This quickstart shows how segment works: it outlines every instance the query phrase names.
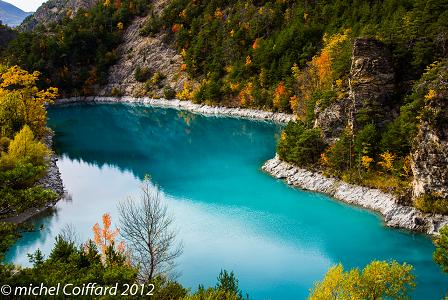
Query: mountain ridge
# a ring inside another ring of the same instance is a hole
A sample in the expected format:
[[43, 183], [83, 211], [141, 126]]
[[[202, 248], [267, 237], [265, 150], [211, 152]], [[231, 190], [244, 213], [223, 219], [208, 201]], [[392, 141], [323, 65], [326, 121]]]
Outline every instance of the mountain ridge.
[[15, 6], [14, 5], [7, 2], [3, 1], [0, 0], [0, 19], [2, 23], [7, 25], [11, 27], [15, 27], [21, 24], [24, 19], [28, 16], [32, 14], [32, 12], [26, 12]]

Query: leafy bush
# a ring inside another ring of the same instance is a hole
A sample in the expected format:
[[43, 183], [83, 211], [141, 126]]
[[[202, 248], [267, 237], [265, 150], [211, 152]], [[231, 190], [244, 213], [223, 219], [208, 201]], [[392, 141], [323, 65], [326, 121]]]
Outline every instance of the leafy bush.
[[18, 232], [17, 227], [18, 227], [16, 224], [12, 223], [0, 222], [0, 238], [1, 236], [0, 243], [0, 260], [2, 260], [3, 262], [5, 252], [6, 252], [11, 245], [15, 242], [20, 235]]
[[151, 78], [152, 74], [151, 70], [147, 67], [142, 67], [144, 68], [138, 67], [137, 67], [134, 74], [135, 80], [139, 82], [145, 82]]
[[343, 171], [348, 170], [352, 168], [353, 160], [353, 148], [350, 134], [346, 132], [343, 132], [338, 141], [332, 145], [329, 146], [321, 156], [321, 162], [332, 174], [337, 175], [342, 175]]
[[448, 199], [439, 196], [434, 194], [423, 194], [415, 199], [414, 202], [414, 206], [420, 210], [424, 212], [431, 213], [435, 213], [448, 215]]
[[9, 146], [10, 140], [9, 138], [5, 137], [0, 137], [0, 153], [2, 152], [6, 152]]
[[145, 82], [145, 87], [147, 91], [149, 91], [153, 89], [162, 87], [162, 82], [166, 77], [163, 73], [159, 72], [156, 72], [151, 76], [152, 77]]
[[13, 163], [9, 162], [5, 163], [5, 157], [3, 156], [0, 161], [0, 189], [3, 188], [10, 187], [8, 188], [19, 189], [26, 188], [31, 186], [45, 174], [46, 167], [41, 165], [37, 166], [29, 162], [21, 162]]
[[320, 153], [324, 150], [325, 144], [321, 137], [320, 129], [307, 129], [302, 123], [296, 122], [290, 122], [286, 127], [282, 134], [282, 135], [277, 147], [277, 152], [281, 159], [302, 166], [312, 165], [318, 162], [320, 157]]
[[36, 207], [41, 207], [48, 203], [54, 202], [57, 198], [56, 193], [51, 190], [43, 188], [39, 186], [35, 186], [33, 187], [27, 188], [16, 190], [18, 189], [6, 188], [0, 189], [0, 208], [9, 212], [21, 213], [22, 212], [29, 208]]
[[412, 273], [413, 267], [405, 263], [401, 264], [394, 261], [390, 263], [383, 261], [373, 261], [364, 268], [361, 272], [357, 269], [353, 269], [349, 271], [345, 271], [342, 265], [336, 265], [329, 270], [321, 282], [316, 283], [310, 294], [309, 300], [328, 299], [410, 299], [409, 293], [415, 288], [415, 277]]
[[8, 149], [8, 156], [12, 159], [16, 161], [21, 161], [30, 162], [34, 165], [44, 165], [45, 159], [49, 156], [50, 152], [46, 146], [40, 142], [34, 139], [34, 135], [30, 128], [26, 124], [20, 131], [20, 132], [16, 134], [14, 138], [10, 143]]
[[448, 273], [448, 226], [446, 225], [440, 229], [440, 235], [435, 239], [434, 243], [436, 247], [436, 249], [433, 255], [434, 260], [442, 269], [445, 273]]
[[354, 150], [356, 154], [358, 159], [360, 159], [364, 156], [368, 156], [373, 158], [377, 155], [379, 148], [378, 146], [379, 142], [379, 132], [374, 124], [370, 124], [363, 127], [356, 135], [354, 142]]
[[164, 98], [167, 99], [174, 99], [176, 97], [176, 93], [174, 89], [170, 86], [166, 86], [163, 91], [164, 95]]

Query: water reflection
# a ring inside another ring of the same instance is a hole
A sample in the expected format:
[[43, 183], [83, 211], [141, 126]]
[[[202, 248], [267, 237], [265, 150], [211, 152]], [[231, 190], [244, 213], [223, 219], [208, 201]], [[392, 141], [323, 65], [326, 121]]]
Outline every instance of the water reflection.
[[438, 299], [444, 294], [448, 281], [431, 259], [432, 243], [425, 237], [383, 227], [380, 219], [374, 214], [336, 202], [324, 196], [295, 190], [261, 172], [260, 165], [275, 153], [275, 139], [280, 127], [266, 123], [224, 118], [205, 117], [184, 112], [123, 105], [98, 105], [94, 106], [75, 106], [54, 108], [50, 113], [50, 125], [57, 133], [55, 144], [61, 159], [58, 163], [67, 189], [74, 199], [57, 203], [57, 214], [36, 220], [36, 224], [45, 223], [44, 231], [26, 235], [8, 254], [8, 260], [26, 264], [26, 253], [39, 248], [48, 253], [54, 238], [66, 224], [75, 224], [82, 241], [92, 237], [92, 227], [106, 211], [111, 213], [113, 221], [117, 221], [116, 203], [130, 195], [138, 196], [139, 183], [149, 173], [153, 183], [159, 185], [168, 198], [169, 208], [179, 229], [179, 237], [184, 242], [184, 253], [180, 259], [179, 269], [184, 273], [179, 280], [188, 287], [195, 287], [200, 283], [211, 286], [222, 267], [237, 272], [241, 285], [256, 299], [303, 299], [314, 281], [319, 279], [330, 265], [341, 262], [347, 267], [362, 267], [373, 259], [406, 261], [414, 265], [418, 282], [417, 299]]

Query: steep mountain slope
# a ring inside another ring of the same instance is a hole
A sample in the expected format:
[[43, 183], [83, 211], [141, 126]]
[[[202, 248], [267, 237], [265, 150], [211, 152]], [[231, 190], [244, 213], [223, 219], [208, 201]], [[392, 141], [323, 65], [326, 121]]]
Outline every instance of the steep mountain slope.
[[[151, 36], [144, 36], [140, 34], [141, 28], [152, 19], [159, 16], [169, 1], [165, 0], [157, 0], [152, 3], [151, 13], [146, 17], [137, 17], [123, 33], [123, 41], [116, 51], [119, 59], [109, 70], [107, 85], [102, 88], [98, 93], [102, 95], [121, 94], [125, 95], [142, 96], [149, 95], [155, 97], [174, 97], [174, 91], [180, 91], [187, 79], [187, 74], [180, 70], [183, 61], [181, 55], [174, 49], [164, 42], [165, 34], [159, 34]], [[136, 71], [147, 70], [147, 75], [146, 82], [139, 82], [136, 78]], [[155, 81], [156, 77], [160, 77], [159, 82], [148, 83], [148, 81]], [[173, 91], [170, 96], [166, 91]]]
[[26, 31], [30, 31], [34, 29], [38, 24], [47, 25], [53, 22], [61, 21], [65, 17], [71, 17], [75, 15], [80, 9], [89, 9], [95, 5], [98, 0], [49, 0], [41, 5], [34, 14], [31, 15], [23, 21], [23, 22], [19, 27], [20, 30]]
[[20, 25], [25, 18], [31, 14], [30, 12], [26, 12], [15, 6], [9, 3], [0, 0], [0, 19], [2, 23], [7, 25], [11, 27], [14, 27]]

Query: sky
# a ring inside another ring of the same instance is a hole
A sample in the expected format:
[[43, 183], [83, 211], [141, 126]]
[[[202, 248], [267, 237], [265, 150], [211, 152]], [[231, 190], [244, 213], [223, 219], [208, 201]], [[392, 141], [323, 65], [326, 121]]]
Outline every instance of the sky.
[[48, 1], [46, 0], [4, 0], [2, 1], [7, 2], [12, 4], [27, 12], [34, 12], [42, 3]]

